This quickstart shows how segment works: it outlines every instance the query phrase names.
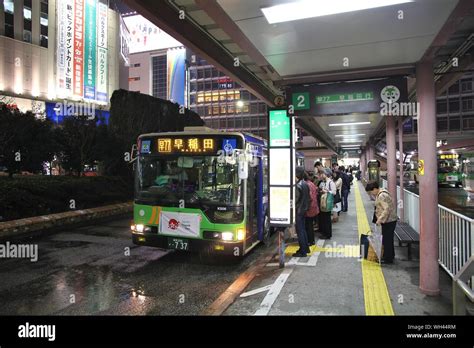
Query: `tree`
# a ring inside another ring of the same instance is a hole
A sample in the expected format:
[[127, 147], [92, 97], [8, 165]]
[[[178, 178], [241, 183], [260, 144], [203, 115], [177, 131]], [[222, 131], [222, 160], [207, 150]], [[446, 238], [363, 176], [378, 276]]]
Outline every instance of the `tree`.
[[52, 124], [47, 120], [39, 120], [31, 113], [22, 113], [17, 109], [9, 109], [4, 105], [0, 105], [0, 162], [7, 167], [10, 178], [15, 173], [21, 170], [36, 172], [42, 170], [43, 163], [51, 160], [54, 152], [55, 144], [54, 135], [52, 131]]
[[64, 169], [69, 172], [80, 175], [84, 168], [84, 164], [92, 163], [97, 160], [97, 155], [94, 150], [97, 139], [97, 128], [95, 120], [89, 120], [85, 117], [67, 117], [57, 131], [57, 140], [59, 144], [58, 152], [59, 152], [58, 156]]

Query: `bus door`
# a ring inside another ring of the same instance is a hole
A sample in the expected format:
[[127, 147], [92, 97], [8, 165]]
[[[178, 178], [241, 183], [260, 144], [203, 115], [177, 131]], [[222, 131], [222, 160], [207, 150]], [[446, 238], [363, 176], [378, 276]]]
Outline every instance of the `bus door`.
[[246, 245], [247, 248], [251, 246], [257, 239], [258, 230], [257, 223], [258, 225], [257, 212], [258, 196], [257, 198], [258, 191], [257, 187], [258, 181], [258, 166], [249, 166], [249, 173], [247, 181], [247, 199], [246, 204], [247, 208]]

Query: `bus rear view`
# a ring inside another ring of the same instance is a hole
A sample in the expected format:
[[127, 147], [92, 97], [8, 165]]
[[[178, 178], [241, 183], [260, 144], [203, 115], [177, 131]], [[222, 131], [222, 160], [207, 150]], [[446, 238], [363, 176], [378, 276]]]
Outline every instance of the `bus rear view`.
[[[242, 256], [264, 238], [266, 221], [263, 203], [263, 167], [262, 158], [265, 145], [264, 141], [256, 138], [251, 141], [243, 134], [212, 131], [188, 131], [183, 132], [147, 134], [139, 137], [138, 145], [139, 153], [135, 174], [135, 187], [134, 220], [132, 227], [133, 243], [140, 245], [155, 246], [161, 248]], [[249, 165], [249, 149], [253, 149], [252, 161], [253, 165]]]

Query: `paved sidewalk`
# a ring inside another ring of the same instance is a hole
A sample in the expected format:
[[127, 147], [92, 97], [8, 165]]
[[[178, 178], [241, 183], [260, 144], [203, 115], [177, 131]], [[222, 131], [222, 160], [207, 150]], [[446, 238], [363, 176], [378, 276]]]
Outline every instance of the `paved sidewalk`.
[[359, 232], [365, 233], [372, 218], [373, 205], [360, 182], [355, 182], [349, 197], [349, 211], [341, 214], [339, 222], [333, 224], [333, 238], [329, 240], [318, 240], [309, 257], [303, 258], [292, 258], [291, 253], [298, 247], [294, 244], [287, 248], [287, 264], [284, 270], [270, 264], [252, 281], [245, 291], [226, 311], [224, 315], [451, 315], [451, 279], [441, 270], [441, 296], [430, 298], [420, 293], [418, 289], [418, 259], [415, 251], [413, 261], [406, 260], [406, 248], [396, 246], [396, 259], [393, 265], [381, 265], [359, 259]]

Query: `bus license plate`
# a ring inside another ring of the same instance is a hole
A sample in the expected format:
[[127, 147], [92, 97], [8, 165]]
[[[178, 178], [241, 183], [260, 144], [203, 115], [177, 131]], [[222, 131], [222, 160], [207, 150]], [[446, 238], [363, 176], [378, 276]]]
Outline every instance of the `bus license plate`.
[[456, 176], [447, 176], [447, 181], [458, 181], [458, 177]]
[[184, 239], [172, 238], [168, 238], [168, 247], [169, 249], [182, 250], [188, 250], [189, 245], [188, 241]]

